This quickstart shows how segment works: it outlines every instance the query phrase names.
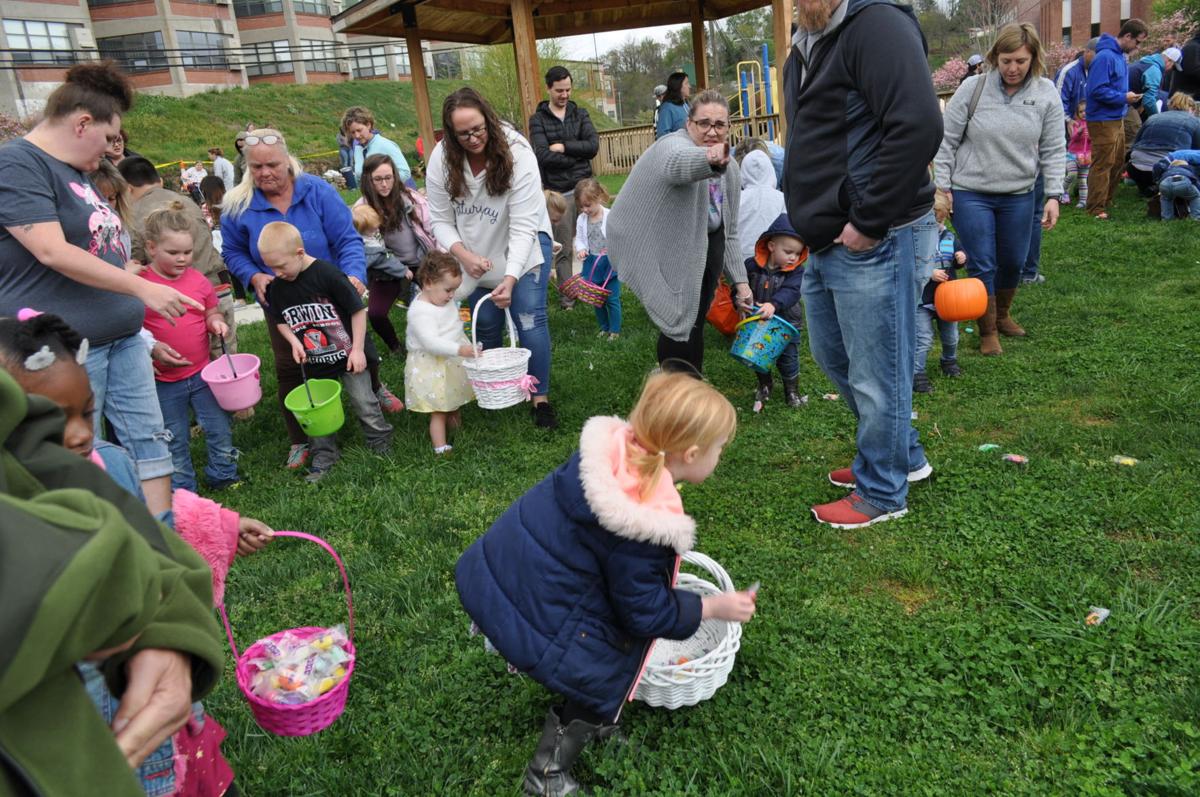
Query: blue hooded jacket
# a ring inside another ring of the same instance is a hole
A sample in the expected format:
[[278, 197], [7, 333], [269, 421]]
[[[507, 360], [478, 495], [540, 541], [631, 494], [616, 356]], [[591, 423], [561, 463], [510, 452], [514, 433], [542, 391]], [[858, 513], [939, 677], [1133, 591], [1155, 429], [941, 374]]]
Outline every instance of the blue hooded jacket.
[[1161, 54], [1155, 53], [1142, 58], [1139, 63], [1143, 65], [1142, 79], [1143, 83], [1142, 89], [1143, 97], [1141, 101], [1143, 119], [1159, 113], [1157, 104], [1160, 97], [1160, 89], [1163, 84], [1165, 73], [1165, 62]]
[[363, 284], [367, 281], [364, 249], [362, 239], [353, 227], [351, 212], [336, 190], [322, 179], [308, 174], [301, 174], [296, 177], [291, 205], [286, 214], [281, 214], [256, 188], [247, 207], [238, 215], [221, 214], [222, 255], [228, 270], [249, 290], [251, 277], [256, 273], [273, 274], [262, 262], [257, 243], [262, 229], [270, 222], [285, 221], [299, 228], [307, 255], [335, 264], [347, 277], [357, 277]]
[[1123, 119], [1127, 112], [1128, 72], [1125, 56], [1115, 38], [1109, 34], [1102, 34], [1096, 46], [1096, 54], [1087, 75], [1087, 119], [1092, 122], [1115, 121]]
[[799, 240], [799, 236], [791, 226], [788, 215], [784, 213], [780, 215], [758, 239], [754, 255], [745, 261], [748, 282], [756, 304], [771, 302], [781, 317], [799, 328], [803, 325], [803, 308], [800, 300], [804, 274], [803, 266], [808, 256], [807, 249], [803, 250], [798, 261], [787, 269], [769, 269], [767, 264], [771, 255], [767, 243], [776, 236], [788, 236]]
[[455, 576], [460, 599], [469, 616], [509, 663], [550, 689], [612, 721], [634, 686], [654, 638], [685, 639], [696, 633], [701, 621], [701, 597], [692, 592], [671, 588], [680, 555], [693, 547], [696, 522], [689, 516], [644, 506], [622, 491], [612, 466], [612, 439], [628, 425], [617, 417], [594, 417], [583, 426], [579, 452], [515, 502], [458, 560]]

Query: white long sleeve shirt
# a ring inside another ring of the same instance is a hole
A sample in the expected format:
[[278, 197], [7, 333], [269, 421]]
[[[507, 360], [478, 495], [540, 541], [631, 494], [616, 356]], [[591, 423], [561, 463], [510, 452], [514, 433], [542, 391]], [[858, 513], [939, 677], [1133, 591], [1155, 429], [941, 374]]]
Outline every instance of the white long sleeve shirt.
[[465, 335], [457, 304], [451, 301], [440, 307], [430, 303], [418, 296], [410, 305], [407, 314], [406, 346], [409, 351], [421, 351], [434, 355], [446, 357], [459, 356], [459, 346], [470, 343]]
[[487, 194], [486, 170], [477, 175], [464, 163], [465, 197], [455, 198], [449, 197], [445, 144], [439, 142], [430, 156], [426, 185], [428, 204], [433, 231], [439, 245], [447, 251], [456, 243], [461, 243], [473, 253], [489, 259], [493, 269], [477, 280], [465, 272], [458, 296], [466, 296], [477, 286], [495, 288], [506, 275], [519, 279], [531, 269], [544, 263], [538, 239], [539, 231], [553, 236], [545, 203], [537, 160], [527, 140], [510, 126], [504, 129], [512, 153], [514, 168], [511, 189], [500, 197]]

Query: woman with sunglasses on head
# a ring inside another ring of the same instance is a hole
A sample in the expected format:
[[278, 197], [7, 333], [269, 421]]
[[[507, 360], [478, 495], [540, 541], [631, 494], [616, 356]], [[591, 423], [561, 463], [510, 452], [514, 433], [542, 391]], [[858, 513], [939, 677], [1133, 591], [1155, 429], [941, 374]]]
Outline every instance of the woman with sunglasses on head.
[[546, 311], [547, 287], [553, 257], [551, 231], [537, 161], [529, 142], [511, 126], [502, 123], [490, 105], [474, 89], [462, 87], [443, 102], [443, 139], [431, 152], [426, 178], [430, 217], [438, 244], [457, 258], [465, 274], [458, 296], [466, 296], [470, 307], [489, 292], [493, 301], [482, 304], [476, 321], [479, 341], [488, 349], [501, 346], [505, 308], [511, 308], [522, 347], [530, 349], [529, 374], [537, 381], [533, 391], [533, 419], [538, 427], [557, 428], [557, 417], [549, 402], [550, 340]]
[[[266, 288], [274, 277], [258, 250], [258, 238], [265, 225], [283, 220], [302, 230], [304, 249], [309, 255], [336, 265], [361, 295], [365, 291], [366, 269], [362, 239], [354, 229], [350, 210], [333, 187], [320, 178], [306, 173], [297, 159], [290, 155], [282, 134], [272, 129], [252, 130], [243, 141], [247, 168], [242, 181], [224, 196], [221, 214], [222, 253], [228, 270], [266, 305]], [[287, 392], [303, 383], [300, 369], [293, 359], [291, 346], [273, 324], [267, 324], [278, 381], [278, 399], [291, 444], [286, 467], [298, 470], [309, 460], [308, 439], [291, 412], [282, 406]], [[400, 411], [404, 406], [378, 379], [378, 356], [368, 343], [367, 355], [373, 386], [385, 411]]]
[[672, 358], [687, 361], [698, 373], [703, 371], [703, 324], [722, 271], [734, 287], [737, 305], [744, 311], [750, 310], [751, 296], [738, 238], [740, 179], [738, 163], [729, 156], [729, 104], [719, 92], [708, 90], [699, 94], [690, 108], [685, 127], [656, 141], [638, 160], [610, 210], [607, 233], [610, 259], [626, 284], [636, 294], [660, 332], [656, 351], [659, 363]]

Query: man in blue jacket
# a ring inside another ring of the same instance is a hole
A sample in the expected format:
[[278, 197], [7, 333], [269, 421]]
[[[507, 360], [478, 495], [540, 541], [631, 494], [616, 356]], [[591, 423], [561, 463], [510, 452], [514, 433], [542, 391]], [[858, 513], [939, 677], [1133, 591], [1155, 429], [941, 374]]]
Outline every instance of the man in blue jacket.
[[1071, 121], [1075, 116], [1079, 103], [1086, 101], [1087, 77], [1091, 62], [1095, 55], [1095, 48], [1100, 38], [1096, 37], [1090, 40], [1071, 62], [1063, 66], [1055, 76], [1055, 83], [1060, 92], [1067, 129], [1069, 131]]
[[942, 119], [926, 61], [926, 44], [912, 8], [885, 0], [799, 0], [796, 32], [784, 72], [784, 100], [789, 119], [784, 180], [788, 217], [811, 253], [802, 289], [813, 357], [838, 388], [858, 421], [854, 464], [830, 473], [830, 482], [854, 490], [845, 498], [811, 508], [818, 521], [839, 528], [855, 528], [905, 515], [908, 483], [925, 478], [932, 472], [911, 422], [917, 284], [930, 278], [939, 236], [931, 210], [934, 192], [928, 169], [942, 138]]
[[1142, 94], [1140, 111], [1143, 121], [1159, 112], [1158, 106], [1160, 95], [1168, 74], [1181, 59], [1181, 49], [1174, 47], [1168, 47], [1161, 52], [1144, 56], [1139, 62], [1137, 66], [1141, 74], [1141, 86], [1133, 86], [1131, 81], [1131, 89]]
[[1130, 19], [1121, 28], [1116, 39], [1107, 33], [1101, 36], [1096, 46], [1096, 54], [1088, 71], [1086, 115], [1093, 156], [1092, 168], [1089, 177], [1089, 193], [1087, 207], [1089, 215], [1105, 220], [1109, 218], [1106, 208], [1114, 199], [1124, 165], [1125, 146], [1124, 121], [1130, 106], [1141, 99], [1140, 95], [1129, 92], [1126, 55], [1135, 52], [1148, 35], [1147, 25], [1139, 19]]

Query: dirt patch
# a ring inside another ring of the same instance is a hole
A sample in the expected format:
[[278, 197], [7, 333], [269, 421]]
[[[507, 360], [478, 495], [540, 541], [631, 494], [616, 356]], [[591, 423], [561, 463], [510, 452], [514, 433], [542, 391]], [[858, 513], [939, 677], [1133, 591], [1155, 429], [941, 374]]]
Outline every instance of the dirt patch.
[[874, 585], [873, 590], [883, 592], [902, 606], [907, 615], [913, 615], [935, 598], [935, 592], [929, 588], [911, 585], [893, 580], [883, 580]]

